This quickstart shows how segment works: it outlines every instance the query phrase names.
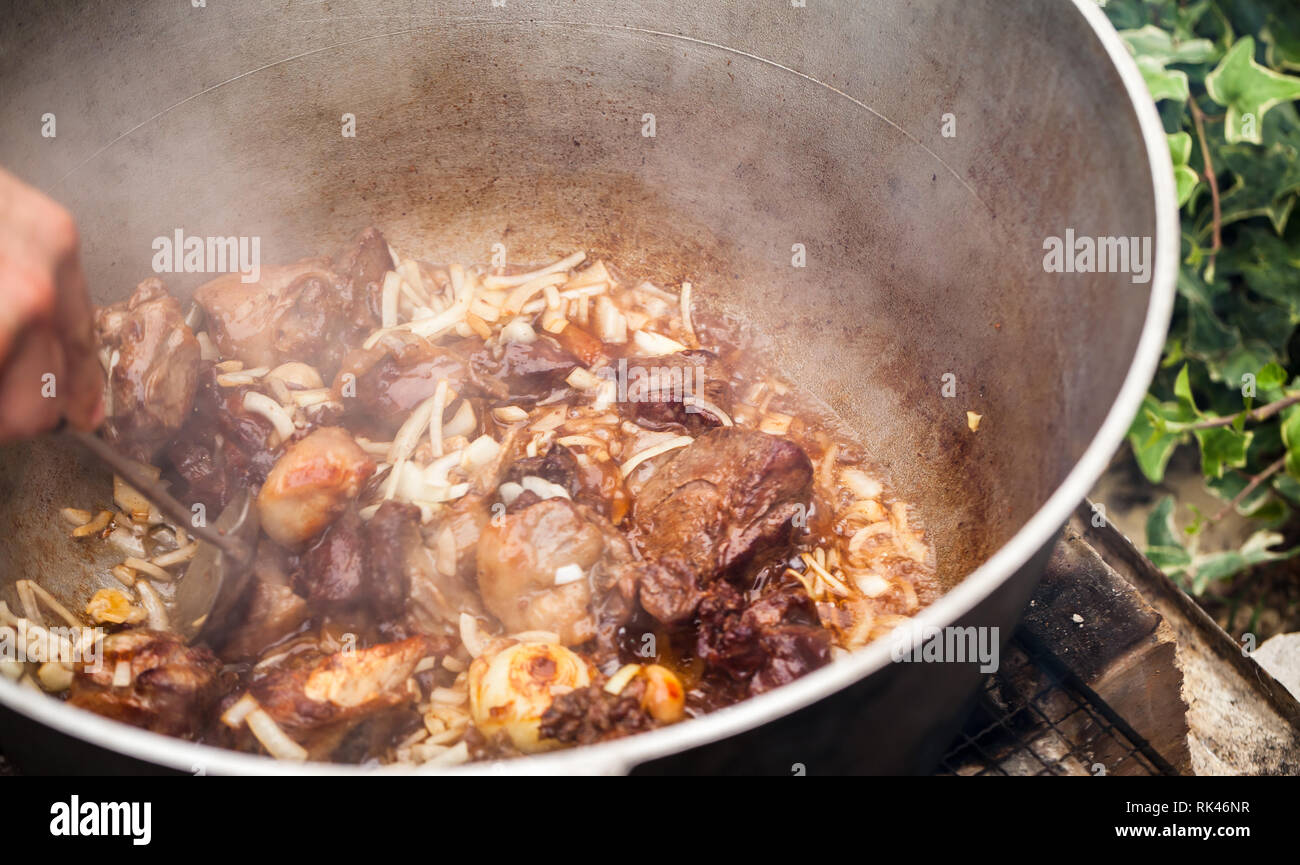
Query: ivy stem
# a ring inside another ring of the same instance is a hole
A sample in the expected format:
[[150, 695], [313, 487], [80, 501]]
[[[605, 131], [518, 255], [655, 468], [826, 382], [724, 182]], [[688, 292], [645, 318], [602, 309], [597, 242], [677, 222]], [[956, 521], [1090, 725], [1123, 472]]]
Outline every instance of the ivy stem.
[[1211, 518], [1211, 522], [1216, 522], [1223, 518], [1230, 511], [1236, 507], [1252, 493], [1265, 481], [1284, 467], [1286, 459], [1284, 455], [1271, 464], [1260, 473], [1252, 477], [1250, 481], [1236, 496]]
[[1179, 427], [1181, 431], [1216, 428], [1232, 425], [1243, 413], [1248, 421], [1262, 421], [1295, 404], [1300, 403], [1300, 392], [1247, 412], [1240, 412], [1230, 416], [1214, 418], [1189, 424]]
[[1204, 163], [1204, 176], [1208, 183], [1211, 195], [1212, 209], [1213, 240], [1209, 254], [1211, 262], [1222, 246], [1221, 232], [1222, 226], [1219, 188], [1216, 175], [1207, 144], [1204, 126], [1204, 115], [1192, 96], [1188, 102], [1193, 119]]

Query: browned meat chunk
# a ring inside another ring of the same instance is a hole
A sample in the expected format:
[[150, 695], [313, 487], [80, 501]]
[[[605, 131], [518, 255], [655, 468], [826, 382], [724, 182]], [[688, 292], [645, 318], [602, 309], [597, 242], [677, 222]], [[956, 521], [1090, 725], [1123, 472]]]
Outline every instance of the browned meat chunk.
[[627, 359], [627, 399], [624, 404], [638, 424], [659, 431], [675, 425], [683, 427], [693, 435], [722, 424], [722, 420], [711, 410], [690, 402], [688, 398], [701, 397], [728, 414], [732, 411], [733, 400], [726, 368], [715, 354], [700, 349], [657, 357], [636, 357]]
[[564, 645], [576, 645], [596, 637], [600, 618], [625, 616], [631, 609], [619, 600], [632, 597], [640, 569], [626, 540], [600, 516], [563, 498], [550, 498], [500, 516], [484, 530], [478, 546], [478, 582], [485, 606], [502, 621], [508, 632], [542, 630], [557, 633]]
[[706, 432], [660, 467], [637, 494], [633, 514], [637, 543], [643, 555], [660, 567], [648, 572], [639, 589], [642, 606], [662, 622], [680, 622], [695, 612], [700, 590], [720, 576], [731, 575], [761, 551], [788, 540], [793, 517], [809, 505], [813, 466], [797, 444], [762, 433], [735, 427], [723, 427]]
[[288, 549], [299, 549], [343, 513], [375, 469], [375, 463], [356, 443], [348, 432], [339, 427], [326, 427], [317, 430], [291, 445], [275, 464], [257, 498], [261, 527], [270, 537]]
[[[101, 715], [159, 733], [186, 738], [195, 738], [207, 722], [208, 713], [222, 695], [219, 677], [221, 665], [208, 649], [187, 647], [178, 635], [140, 628], [107, 636], [103, 642], [99, 663], [79, 665], [75, 672], [68, 702]], [[130, 671], [129, 684], [115, 687], [119, 664], [125, 664]]]
[[565, 387], [565, 378], [578, 364], [574, 357], [549, 336], [540, 335], [534, 343], [509, 342], [488, 347], [481, 346], [469, 354], [471, 373], [479, 387], [486, 393], [509, 394], [512, 402], [528, 402], [542, 399]]
[[351, 245], [334, 259], [334, 269], [341, 277], [346, 304], [354, 310], [360, 323], [365, 323], [360, 314], [360, 308], [364, 306], [373, 322], [381, 322], [381, 289], [383, 279], [387, 271], [394, 269], [395, 264], [389, 251], [387, 242], [379, 230], [373, 227], [365, 229]]
[[433, 395], [440, 380], [445, 378], [452, 389], [458, 393], [463, 392], [468, 371], [466, 361], [453, 350], [429, 347], [409, 360], [386, 355], [356, 379], [355, 388], [356, 398], [345, 401], [350, 415], [362, 418], [388, 433], [393, 433], [419, 404]]
[[209, 330], [224, 358], [237, 358], [250, 367], [273, 366], [292, 360], [313, 364], [327, 379], [333, 376], [348, 350], [360, 344], [378, 325], [376, 287], [392, 263], [382, 236], [372, 228], [363, 234], [352, 249], [338, 258], [337, 269], [327, 258], [304, 259], [292, 265], [263, 268], [257, 283], [243, 283], [241, 273], [224, 274], [200, 287], [194, 297], [208, 314]]
[[576, 453], [568, 447], [556, 444], [550, 447], [544, 456], [518, 459], [511, 463], [503, 474], [502, 480], [518, 482], [525, 476], [536, 476], [563, 487], [574, 501], [593, 509], [616, 525], [620, 524], [630, 508], [630, 500], [617, 464], [608, 459], [599, 459], [583, 452]]
[[225, 636], [217, 635], [214, 642], [223, 658], [230, 661], [254, 659], [268, 648], [296, 631], [306, 620], [309, 613], [306, 600], [293, 591], [289, 574], [291, 569], [290, 556], [275, 543], [263, 539], [258, 545], [248, 588], [231, 620], [239, 623]]
[[749, 695], [758, 694], [794, 680], [830, 661], [830, 635], [820, 624], [811, 600], [799, 590], [789, 589], [776, 590], [747, 605], [741, 595], [730, 583], [719, 581], [700, 602], [696, 653], [711, 669], [719, 671], [746, 685]]
[[299, 577], [300, 586], [314, 610], [336, 615], [366, 610], [379, 622], [393, 621], [404, 612], [411, 581], [411, 556], [425, 556], [419, 529], [420, 512], [417, 507], [392, 501], [383, 503], [368, 522], [362, 521], [354, 509], [349, 508], [302, 557], [302, 571]]
[[644, 683], [634, 679], [618, 696], [612, 695], [605, 691], [602, 685], [595, 684], [557, 696], [541, 718], [539, 733], [541, 738], [551, 738], [570, 745], [585, 745], [617, 738], [650, 729], [655, 726], [654, 720], [642, 705], [642, 697], [645, 687]]
[[426, 657], [443, 655], [450, 649], [449, 640], [417, 636], [400, 641], [337, 653], [324, 657], [305, 653], [296, 655], [254, 679], [249, 690], [262, 709], [293, 739], [305, 748], [313, 759], [328, 758], [348, 733], [359, 724], [410, 704], [418, 697], [418, 690], [408, 686], [417, 664]]
[[186, 325], [178, 302], [167, 293], [160, 279], [150, 278], [139, 284], [130, 299], [96, 311], [96, 324], [99, 341], [116, 360], [110, 371], [107, 436], [145, 462], [183, 426], [194, 404], [201, 355], [197, 339]]

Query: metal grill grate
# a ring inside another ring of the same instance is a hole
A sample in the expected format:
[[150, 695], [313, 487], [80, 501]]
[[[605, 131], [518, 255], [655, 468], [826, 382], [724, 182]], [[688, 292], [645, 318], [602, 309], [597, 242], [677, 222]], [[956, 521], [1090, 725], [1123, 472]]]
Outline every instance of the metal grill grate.
[[1177, 775], [1178, 771], [1096, 694], [1064, 666], [1055, 655], [1022, 632], [1017, 632], [1004, 654], [999, 672], [989, 675], [981, 689], [977, 706], [943, 759], [936, 774], [969, 776], [988, 775]]

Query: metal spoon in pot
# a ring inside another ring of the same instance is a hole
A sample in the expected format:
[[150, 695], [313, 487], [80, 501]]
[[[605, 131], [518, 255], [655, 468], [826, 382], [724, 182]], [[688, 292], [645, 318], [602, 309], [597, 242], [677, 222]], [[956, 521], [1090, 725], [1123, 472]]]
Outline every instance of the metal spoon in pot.
[[173, 629], [190, 641], [220, 626], [247, 584], [258, 528], [256, 509], [247, 489], [240, 490], [211, 526], [195, 522], [191, 508], [177, 500], [159, 483], [140, 470], [139, 465], [95, 434], [65, 428], [65, 433], [84, 447], [174, 522], [203, 542], [178, 583], [172, 609]]

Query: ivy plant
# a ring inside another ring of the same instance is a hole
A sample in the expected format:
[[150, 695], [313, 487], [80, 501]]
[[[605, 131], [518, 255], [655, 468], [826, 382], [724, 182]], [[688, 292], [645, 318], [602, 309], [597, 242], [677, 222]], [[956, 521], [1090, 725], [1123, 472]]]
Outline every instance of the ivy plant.
[[[1281, 549], [1284, 528], [1300, 502], [1300, 218], [1292, 219], [1300, 187], [1300, 7], [1296, 0], [1106, 0], [1103, 8], [1135, 59], [1167, 131], [1181, 218], [1182, 244], [1175, 310], [1161, 367], [1127, 436], [1138, 466], [1152, 483], [1161, 483], [1173, 452], [1183, 446], [1198, 448], [1204, 482], [1223, 504], [1218, 513], [1177, 513], [1173, 498], [1163, 498], [1147, 520], [1147, 556], [1195, 594], [1254, 565], [1295, 555], [1300, 548]], [[1196, 547], [1205, 526], [1234, 511], [1257, 522], [1257, 528], [1239, 549], [1202, 554]]]

